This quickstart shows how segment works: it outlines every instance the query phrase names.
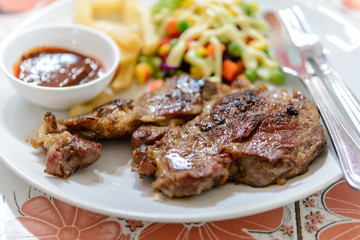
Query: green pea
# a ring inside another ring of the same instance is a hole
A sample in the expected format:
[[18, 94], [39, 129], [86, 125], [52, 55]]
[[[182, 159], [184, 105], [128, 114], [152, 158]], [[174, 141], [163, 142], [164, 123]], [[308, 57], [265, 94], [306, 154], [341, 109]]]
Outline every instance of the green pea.
[[241, 49], [240, 45], [234, 42], [231, 42], [228, 46], [228, 51], [229, 55], [233, 57], [240, 58], [241, 56]]
[[151, 58], [150, 56], [150, 64], [155, 68], [159, 68], [162, 62], [162, 59], [160, 57], [156, 56], [152, 56]]
[[244, 72], [245, 75], [250, 82], [253, 83], [257, 80], [257, 75], [255, 71], [250, 69], [246, 69]]
[[185, 30], [189, 28], [189, 24], [185, 19], [181, 19], [180, 21], [179, 19], [177, 26], [180, 32], [184, 32]]
[[243, 1], [242, 8], [243, 10], [247, 15], [251, 16], [253, 14], [253, 10], [251, 6], [248, 4], [244, 2]]
[[197, 51], [195, 51], [195, 56], [199, 58], [203, 58], [204, 57], [202, 53]]
[[285, 77], [283, 71], [279, 68], [271, 70], [270, 75], [270, 80], [273, 84], [280, 85], [284, 83], [285, 81]]

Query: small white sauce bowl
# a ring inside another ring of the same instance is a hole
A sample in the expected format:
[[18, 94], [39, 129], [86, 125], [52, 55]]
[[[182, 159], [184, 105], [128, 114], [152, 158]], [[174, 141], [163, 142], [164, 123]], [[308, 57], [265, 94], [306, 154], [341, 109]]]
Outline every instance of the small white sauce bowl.
[[[82, 103], [95, 97], [109, 85], [114, 75], [120, 60], [120, 51], [113, 39], [106, 34], [98, 30], [78, 24], [45, 24], [16, 33], [10, 34], [3, 42], [0, 51], [0, 67], [10, 83], [22, 97], [35, 104], [49, 109], [60, 110], [66, 110], [76, 104]], [[24, 53], [33, 48], [42, 46], [57, 47], [70, 50], [86, 56], [91, 57], [100, 61], [104, 68], [104, 74], [100, 77], [89, 82], [81, 85], [65, 87], [46, 87], [33, 85], [25, 82], [14, 76], [13, 70], [13, 66], [16, 61], [21, 58]]]

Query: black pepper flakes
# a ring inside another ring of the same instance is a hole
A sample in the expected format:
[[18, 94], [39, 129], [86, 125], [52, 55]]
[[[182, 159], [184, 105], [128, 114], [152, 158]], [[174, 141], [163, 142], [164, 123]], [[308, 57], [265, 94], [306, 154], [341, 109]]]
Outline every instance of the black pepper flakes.
[[291, 105], [287, 107], [287, 113], [290, 115], [295, 116], [299, 114], [298, 110], [293, 106], [291, 106]]

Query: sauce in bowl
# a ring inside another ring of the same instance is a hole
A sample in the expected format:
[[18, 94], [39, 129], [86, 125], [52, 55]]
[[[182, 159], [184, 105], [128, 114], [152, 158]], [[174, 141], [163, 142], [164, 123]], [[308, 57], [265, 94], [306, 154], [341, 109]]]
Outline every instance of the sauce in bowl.
[[56, 47], [38, 47], [32, 49], [23, 55], [13, 66], [14, 75], [21, 80], [27, 83], [40, 86], [53, 87], [65, 87], [79, 85], [87, 83], [99, 77], [104, 73], [104, 69], [102, 63], [93, 58], [65, 49]]

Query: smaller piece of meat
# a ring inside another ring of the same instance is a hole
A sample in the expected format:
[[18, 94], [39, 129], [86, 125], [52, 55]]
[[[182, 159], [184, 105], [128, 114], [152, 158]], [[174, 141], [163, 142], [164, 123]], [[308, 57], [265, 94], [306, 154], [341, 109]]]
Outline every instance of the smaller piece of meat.
[[133, 108], [134, 108], [134, 104], [133, 100], [117, 99], [96, 109], [96, 110], [90, 113], [76, 117], [67, 119], [61, 122], [71, 133], [75, 134], [87, 139], [93, 139], [116, 138], [131, 135], [138, 127], [140, 123], [134, 119]]
[[68, 131], [58, 134], [49, 134], [45, 140], [44, 144], [44, 148], [48, 150], [47, 154], [46, 163], [46, 167], [45, 172], [51, 175], [59, 176], [65, 178], [67, 178], [78, 170], [81, 169], [86, 168], [95, 162], [100, 158], [101, 154], [101, 144], [99, 143], [81, 138], [79, 136], [70, 134]]
[[34, 148], [43, 147], [47, 150], [46, 167], [45, 172], [51, 175], [59, 176], [65, 178], [67, 178], [78, 170], [89, 166], [95, 162], [100, 158], [102, 145], [96, 142], [84, 139], [67, 131], [65, 127], [58, 122], [52, 113], [48, 112], [45, 115], [37, 136], [31, 139], [31, 143]]

